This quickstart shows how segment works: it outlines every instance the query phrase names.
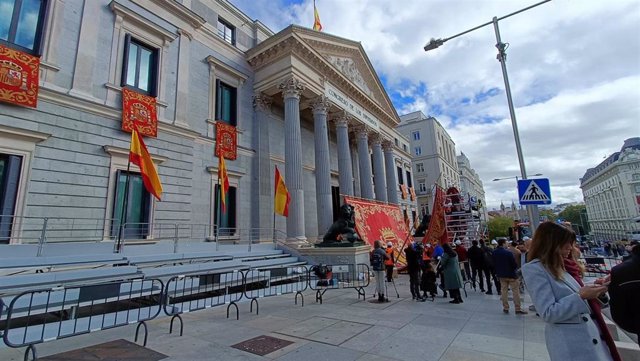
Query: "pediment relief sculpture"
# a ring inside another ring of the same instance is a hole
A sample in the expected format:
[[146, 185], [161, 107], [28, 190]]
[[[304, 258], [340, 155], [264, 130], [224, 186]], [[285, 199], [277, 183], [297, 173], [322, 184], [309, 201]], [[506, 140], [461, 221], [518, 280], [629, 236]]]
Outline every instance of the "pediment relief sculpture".
[[370, 90], [362, 76], [358, 70], [355, 63], [353, 59], [327, 55], [326, 57], [328, 61], [332, 64], [341, 72], [351, 81], [358, 86], [361, 90], [371, 97], [375, 99], [371, 90]]

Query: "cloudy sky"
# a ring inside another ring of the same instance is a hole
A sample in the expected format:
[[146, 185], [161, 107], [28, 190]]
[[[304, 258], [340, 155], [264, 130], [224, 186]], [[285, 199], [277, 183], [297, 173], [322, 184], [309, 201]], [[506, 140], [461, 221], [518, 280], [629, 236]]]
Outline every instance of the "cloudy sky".
[[[624, 139], [640, 136], [640, 0], [554, 0], [499, 22], [502, 42], [509, 43], [507, 65], [525, 162], [529, 174], [542, 173], [551, 180], [553, 203], [582, 201], [579, 179], [589, 167], [593, 167], [622, 146]], [[495, 34], [491, 25], [449, 41], [436, 50], [425, 53], [422, 47], [432, 38], [446, 38], [533, 4], [533, 0], [316, 0], [324, 32], [361, 42], [400, 114], [418, 110], [435, 117], [443, 124], [455, 141], [458, 154], [464, 151], [483, 181], [489, 207], [497, 207], [502, 200], [507, 205], [518, 198], [514, 180], [492, 182], [494, 178], [520, 175], [500, 64], [496, 59]], [[313, 25], [313, 0], [229, 0], [252, 18], [258, 19], [276, 32], [292, 23], [309, 27]]]

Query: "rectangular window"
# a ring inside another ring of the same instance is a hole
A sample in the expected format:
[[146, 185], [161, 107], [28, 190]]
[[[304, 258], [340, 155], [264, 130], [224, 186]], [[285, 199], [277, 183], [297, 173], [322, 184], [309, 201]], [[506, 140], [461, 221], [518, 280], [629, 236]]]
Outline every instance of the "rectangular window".
[[412, 186], [411, 172], [410, 171], [406, 171], [406, 172], [407, 185], [410, 189]]
[[397, 138], [394, 138], [394, 140], [395, 146], [399, 146], [399, 142]]
[[40, 55], [40, 47], [47, 0], [0, 0], [0, 43], [34, 55]]
[[419, 185], [419, 192], [422, 193], [427, 191], [426, 182], [422, 181], [420, 181], [418, 187]]
[[236, 38], [235, 37], [235, 28], [231, 25], [225, 21], [219, 18], [217, 26], [218, 34], [223, 40], [232, 45], [235, 45]]
[[402, 169], [401, 167], [397, 167], [398, 183], [400, 184], [404, 184], [403, 178], [403, 174]]
[[640, 194], [640, 184], [636, 184], [635, 186], [634, 184], [635, 192], [636, 194]]
[[22, 161], [22, 157], [14, 155], [0, 154], [0, 243], [9, 243], [11, 235], [11, 229], [14, 222], [15, 209]]
[[341, 200], [339, 187], [337, 186], [332, 186], [331, 188], [332, 200], [332, 212], [333, 220], [334, 222], [339, 219], [340, 215], [339, 208], [340, 210], [340, 200]]
[[[116, 177], [116, 188], [112, 218], [113, 220], [111, 233], [112, 237], [117, 237], [121, 222], [119, 221], [123, 219], [124, 232], [123, 235], [125, 239], [145, 239], [149, 233], [149, 227], [151, 204], [151, 196], [144, 186], [142, 178], [139, 173], [129, 172], [129, 177], [127, 177], [127, 172], [123, 170], [118, 170]], [[125, 195], [127, 199], [126, 204], [126, 216], [123, 211]]]
[[420, 132], [418, 131], [414, 131], [412, 134], [413, 140], [420, 140]]
[[416, 157], [417, 156], [421, 155], [421, 148], [422, 147], [418, 146], [414, 148], [415, 152]]
[[[236, 195], [237, 187], [230, 186], [226, 195], [225, 206], [226, 204], [226, 211], [221, 213], [221, 217], [219, 221], [220, 229], [219, 235], [224, 236], [230, 236], [236, 234]], [[216, 206], [214, 210], [214, 222], [218, 222], [218, 189], [219, 185], [216, 184], [214, 190], [215, 191], [214, 200]]]
[[423, 173], [424, 171], [424, 164], [422, 163], [416, 163], [416, 171], [419, 173]]
[[406, 144], [403, 144], [403, 150], [406, 152], [408, 149]]
[[158, 50], [143, 43], [133, 38], [129, 34], [125, 34], [125, 39], [121, 85], [130, 87], [150, 96], [157, 96], [158, 59]]
[[237, 125], [237, 89], [216, 79], [216, 120], [235, 126]]

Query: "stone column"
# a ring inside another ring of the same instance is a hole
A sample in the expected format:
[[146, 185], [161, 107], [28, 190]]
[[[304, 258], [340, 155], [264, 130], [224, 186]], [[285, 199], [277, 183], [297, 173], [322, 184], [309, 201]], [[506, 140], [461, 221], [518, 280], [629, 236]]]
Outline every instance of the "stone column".
[[271, 112], [271, 107], [272, 99], [264, 94], [256, 93], [253, 98], [253, 104], [255, 112], [255, 122], [254, 131], [256, 132], [255, 143], [256, 155], [253, 160], [256, 174], [252, 189], [253, 199], [257, 202], [252, 209], [252, 222], [257, 227], [264, 229], [273, 227], [273, 195], [275, 186], [269, 180], [274, 178], [274, 170], [271, 166], [269, 140], [269, 120]]
[[351, 159], [352, 165], [356, 165], [353, 167], [353, 179], [352, 184], [355, 197], [361, 197], [360, 181], [359, 166], [358, 167], [359, 161], [357, 149], [357, 141], [355, 141], [355, 135], [351, 137], [350, 147]]
[[398, 182], [396, 178], [396, 172], [394, 159], [393, 146], [391, 142], [384, 142], [383, 145], [385, 162], [387, 193], [388, 203], [399, 204], [398, 193], [398, 188], [399, 190]]
[[385, 175], [384, 163], [384, 159], [382, 149], [382, 139], [380, 135], [377, 135], [372, 138], [372, 149], [373, 167], [375, 194], [376, 199], [383, 202], [387, 202], [388, 199], [387, 194], [387, 187]]
[[321, 96], [312, 101], [312, 108], [314, 120], [315, 156], [315, 170], [318, 226], [318, 234], [323, 235], [328, 230], [332, 223], [332, 203], [331, 186], [330, 163], [328, 134], [327, 119], [327, 111], [329, 106], [329, 102], [325, 96]]
[[361, 126], [356, 130], [357, 136], [357, 140], [359, 164], [360, 181], [361, 193], [361, 197], [367, 199], [374, 199], [374, 194], [371, 176], [372, 175], [371, 164], [369, 153], [368, 138], [368, 128], [365, 126]]
[[349, 120], [348, 115], [344, 114], [336, 120], [336, 129], [338, 152], [339, 185], [341, 194], [353, 196], [353, 174], [349, 143], [348, 124]]
[[300, 96], [305, 87], [300, 81], [292, 77], [280, 84], [279, 88], [282, 92], [284, 100], [285, 146], [285, 181], [291, 197], [289, 213], [287, 220], [287, 237], [291, 240], [306, 241], [304, 217], [304, 195], [302, 171], [302, 154], [301, 139], [300, 116]]

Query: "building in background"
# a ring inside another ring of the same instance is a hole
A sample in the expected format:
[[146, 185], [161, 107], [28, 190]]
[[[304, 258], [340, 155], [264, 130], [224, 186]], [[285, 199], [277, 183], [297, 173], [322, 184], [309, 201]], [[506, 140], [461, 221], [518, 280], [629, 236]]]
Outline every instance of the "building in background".
[[640, 232], [640, 224], [636, 221], [640, 215], [640, 136], [625, 140], [621, 150], [612, 154], [594, 168], [589, 168], [580, 180], [585, 204], [587, 210], [589, 226], [592, 234], [599, 240], [615, 241], [624, 238], [639, 238]]
[[[361, 43], [294, 25], [275, 33], [225, 0], [191, 1], [71, 0], [8, 0], [13, 15], [3, 21], [11, 31], [0, 39], [0, 45], [39, 57], [39, 89], [35, 108], [1, 102], [0, 112], [0, 243], [33, 242], [39, 235], [27, 236], [26, 222], [42, 222], [47, 216], [52, 227], [55, 217], [92, 220], [95, 240], [115, 237], [125, 195], [130, 209], [124, 222], [139, 225], [139, 238], [154, 237], [158, 226], [197, 225], [204, 236], [210, 235], [216, 220], [218, 158], [214, 156], [219, 126], [237, 135], [233, 156], [225, 159], [230, 186], [220, 224], [229, 240], [246, 237], [271, 239], [274, 233], [273, 207], [274, 167], [279, 166], [292, 198], [288, 218], [276, 217], [275, 229], [288, 240], [315, 240], [326, 232], [336, 216], [342, 194], [400, 204], [409, 212], [416, 211], [415, 201], [403, 198], [399, 184], [414, 185], [409, 166], [410, 153], [397, 140], [403, 138], [395, 128], [401, 121]], [[123, 119], [151, 122], [150, 110], [158, 113], [154, 133], [144, 138], [165, 190], [160, 202], [149, 196], [136, 166], [127, 171], [130, 134], [123, 129]], [[149, 109], [131, 109], [123, 115], [123, 94], [126, 89], [151, 100]], [[12, 83], [22, 74], [1, 61], [2, 73], [13, 76], [0, 78], [0, 83]]]
[[467, 156], [461, 152], [461, 154], [457, 156], [457, 162], [460, 178], [459, 176], [460, 191], [462, 196], [467, 200], [475, 204], [479, 208], [480, 218], [486, 221], [488, 216], [486, 204], [485, 193], [481, 179], [477, 172], [473, 169]]
[[444, 128], [436, 118], [424, 115], [421, 111], [417, 111], [400, 116], [401, 123], [396, 127], [398, 131], [408, 138], [415, 180], [417, 184], [417, 193], [418, 205], [423, 215], [429, 213], [433, 201], [432, 197], [433, 185], [436, 184], [445, 189], [451, 186], [460, 187], [460, 176], [456, 156], [455, 143]]

